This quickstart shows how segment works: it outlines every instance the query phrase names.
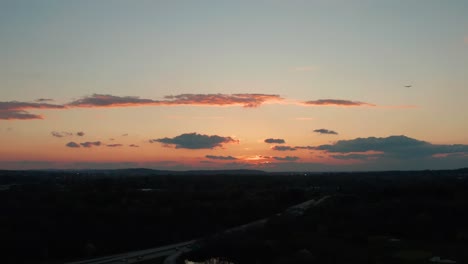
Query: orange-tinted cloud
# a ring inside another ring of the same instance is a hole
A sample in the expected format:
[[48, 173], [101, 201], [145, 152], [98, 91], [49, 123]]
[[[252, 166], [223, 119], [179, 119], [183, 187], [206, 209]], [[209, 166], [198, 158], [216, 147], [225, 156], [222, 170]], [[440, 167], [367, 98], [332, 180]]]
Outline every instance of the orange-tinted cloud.
[[18, 120], [39, 119], [43, 119], [43, 115], [32, 114], [26, 111], [26, 109], [62, 109], [66, 107], [59, 105], [44, 103], [23, 102], [13, 101], [8, 102], [0, 102], [0, 119], [7, 120]]
[[283, 99], [278, 95], [264, 94], [252, 94], [244, 93], [242, 94], [186, 94], [165, 96], [163, 100], [144, 99], [134, 96], [118, 96], [102, 94], [94, 94], [68, 103], [67, 106], [74, 107], [83, 107], [87, 108], [94, 107], [119, 107], [142, 106], [164, 106], [187, 105], [225, 106], [234, 105], [240, 105], [247, 108], [257, 107], [266, 102], [271, 101], [279, 101]]
[[318, 99], [320, 100], [308, 101], [303, 102], [304, 105], [317, 106], [340, 106], [347, 107], [366, 106], [376, 106], [376, 105], [368, 103], [356, 101], [347, 100], [335, 99]]

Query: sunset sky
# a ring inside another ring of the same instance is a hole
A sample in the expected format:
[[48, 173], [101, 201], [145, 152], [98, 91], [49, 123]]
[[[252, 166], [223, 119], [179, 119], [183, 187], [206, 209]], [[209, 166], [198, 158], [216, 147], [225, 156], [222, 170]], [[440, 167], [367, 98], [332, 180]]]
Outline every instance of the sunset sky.
[[0, 169], [28, 169], [145, 168], [179, 170], [204, 169], [257, 169], [271, 171], [314, 171], [468, 168], [468, 0], [404, 0], [214, 1], [124, 1], [0, 0]]

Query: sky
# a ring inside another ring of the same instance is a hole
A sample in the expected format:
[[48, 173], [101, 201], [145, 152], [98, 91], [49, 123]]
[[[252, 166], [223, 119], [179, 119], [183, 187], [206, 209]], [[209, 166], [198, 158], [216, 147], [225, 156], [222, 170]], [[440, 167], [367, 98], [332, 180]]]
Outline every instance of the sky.
[[181, 1], [119, 1], [0, 0], [0, 169], [104, 169], [141, 167], [167, 170], [218, 169], [256, 169], [270, 171], [342, 171], [448, 169], [468, 167], [468, 32], [468, 0], [359, 0]]

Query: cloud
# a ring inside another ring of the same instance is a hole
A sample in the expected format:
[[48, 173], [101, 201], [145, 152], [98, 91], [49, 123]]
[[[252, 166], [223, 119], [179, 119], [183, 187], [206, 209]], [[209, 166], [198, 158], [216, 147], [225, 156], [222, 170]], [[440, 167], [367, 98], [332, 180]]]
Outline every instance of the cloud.
[[35, 102], [41, 102], [39, 103], [48, 102], [55, 101], [53, 99], [43, 98], [38, 98], [40, 99], [36, 99]]
[[302, 103], [306, 105], [317, 106], [341, 106], [345, 107], [364, 106], [376, 106], [376, 105], [368, 103], [363, 102], [346, 100], [336, 99], [319, 99], [321, 100], [310, 101], [306, 101]]
[[185, 94], [164, 96], [164, 100], [143, 99], [136, 96], [117, 96], [105, 94], [94, 94], [68, 103], [67, 106], [74, 107], [83, 107], [87, 108], [96, 107], [119, 107], [142, 106], [163, 106], [186, 105], [200, 105], [217, 106], [240, 105], [247, 108], [257, 107], [266, 102], [271, 101], [279, 101], [283, 99], [278, 95], [266, 94], [252, 94], [244, 93], [242, 94]]
[[130, 135], [127, 133], [124, 134], [122, 134], [122, 137], [126, 137]]
[[241, 105], [247, 108], [257, 107], [264, 103], [268, 101], [279, 101], [283, 99], [279, 95], [265, 94], [255, 94], [244, 93], [240, 94], [184, 94], [172, 96], [167, 96], [164, 98], [170, 100], [164, 102], [179, 105], [183, 105], [187, 104], [192, 105], [216, 105], [220, 106], [229, 105]]
[[[71, 132], [67, 132], [61, 131], [63, 132], [56, 131], [52, 131], [51, 134], [53, 136], [59, 138], [72, 136], [75, 134]], [[78, 132], [77, 131], [76, 136], [80, 136], [81, 137], [85, 135], [85, 133], [83, 132]]]
[[317, 130], [313, 130], [313, 132], [321, 134], [327, 134], [335, 135], [339, 134], [335, 131], [326, 129], [315, 129]]
[[61, 109], [65, 108], [65, 106], [45, 103], [38, 103], [26, 102], [10, 101], [8, 102], [0, 102], [0, 110], [15, 110], [36, 109]]
[[194, 149], [212, 149], [218, 147], [222, 147], [226, 143], [234, 143], [239, 141], [229, 137], [224, 137], [216, 135], [205, 135], [194, 133], [187, 133], [179, 135], [173, 138], [167, 138], [154, 139], [150, 140], [150, 143], [157, 143], [155, 142], [161, 143], [165, 145], [173, 145], [177, 148]]
[[283, 157], [272, 157], [276, 160], [281, 161], [296, 161], [300, 159], [299, 157], [295, 156], [287, 156]]
[[74, 134], [69, 132], [64, 132], [52, 131], [51, 134], [52, 136], [60, 138], [64, 137], [71, 136]]
[[209, 159], [220, 160], [236, 160], [238, 159], [232, 156], [219, 156], [209, 155], [204, 156]]
[[152, 105], [158, 102], [150, 99], [142, 99], [136, 96], [115, 96], [107, 94], [92, 94], [94, 95], [84, 97], [80, 99], [71, 102], [66, 105], [73, 107], [83, 107], [87, 108], [96, 107], [124, 107], [133, 106]]
[[296, 146], [293, 148], [298, 149], [312, 150], [316, 150], [316, 147], [312, 146]]
[[44, 103], [25, 102], [11, 101], [7, 102], [0, 102], [0, 119], [7, 120], [22, 120], [41, 119], [45, 118], [42, 115], [32, 114], [24, 110], [31, 109], [62, 109], [66, 107], [59, 105]]
[[464, 43], [467, 44], [468, 44], [468, 36], [464, 37]]
[[120, 144], [108, 144], [105, 146], [110, 147], [121, 147], [124, 145]]
[[130, 144], [129, 147], [131, 147], [138, 148], [139, 146], [135, 144]]
[[100, 141], [97, 141], [93, 142], [86, 142], [80, 143], [80, 145], [86, 148], [90, 148], [94, 146], [101, 146], [102, 143]]
[[41, 115], [32, 114], [25, 111], [19, 110], [0, 110], [0, 121], [1, 119], [6, 120], [28, 120], [39, 119], [43, 119], [45, 118]]
[[272, 150], [281, 151], [294, 151], [297, 149], [290, 146], [275, 146], [271, 148]]
[[383, 157], [383, 154], [350, 154], [346, 155], [331, 155], [332, 158], [343, 160], [366, 160], [379, 158]]
[[340, 153], [363, 152], [373, 151], [382, 152], [387, 157], [405, 158], [428, 157], [439, 154], [456, 153], [468, 153], [468, 145], [463, 145], [459, 144], [453, 145], [437, 145], [400, 135], [401, 136], [391, 136], [384, 138], [369, 137], [367, 138], [358, 138], [350, 140], [340, 140], [333, 144], [321, 145], [316, 147], [317, 150], [323, 150], [332, 153]]
[[265, 143], [269, 143], [284, 144], [285, 142], [285, 140], [284, 139], [280, 139], [268, 138], [269, 139], [265, 139], [264, 141]]
[[75, 142], [69, 142], [65, 145], [68, 147], [73, 148], [80, 148], [80, 145]]

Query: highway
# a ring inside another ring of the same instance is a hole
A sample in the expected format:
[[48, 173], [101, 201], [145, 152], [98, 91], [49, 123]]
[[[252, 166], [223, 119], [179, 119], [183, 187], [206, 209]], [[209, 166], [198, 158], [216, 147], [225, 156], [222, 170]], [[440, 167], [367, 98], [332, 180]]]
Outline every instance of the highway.
[[143, 261], [165, 256], [169, 256], [174, 254], [181, 250], [185, 250], [195, 244], [197, 240], [192, 240], [188, 241], [179, 243], [156, 248], [147, 249], [145, 250], [135, 251], [119, 254], [97, 258], [80, 261], [70, 262], [67, 264], [109, 264], [116, 263], [120, 264], [127, 263], [137, 263]]
[[[161, 257], [166, 256], [164, 264], [175, 264], [177, 259], [182, 253], [191, 251], [193, 246], [199, 241], [196, 239], [175, 244], [149, 249], [118, 254], [114, 255], [91, 259], [81, 261], [69, 262], [66, 264], [111, 264], [136, 263]], [[288, 214], [296, 216], [300, 216], [308, 209], [322, 203], [332, 196], [328, 195], [318, 200], [310, 200], [290, 207], [283, 212], [283, 214]], [[266, 218], [258, 220], [246, 224], [228, 229], [218, 234], [221, 235], [243, 230], [254, 227], [261, 227], [267, 222], [269, 218]], [[280, 213], [276, 215], [282, 215]]]

